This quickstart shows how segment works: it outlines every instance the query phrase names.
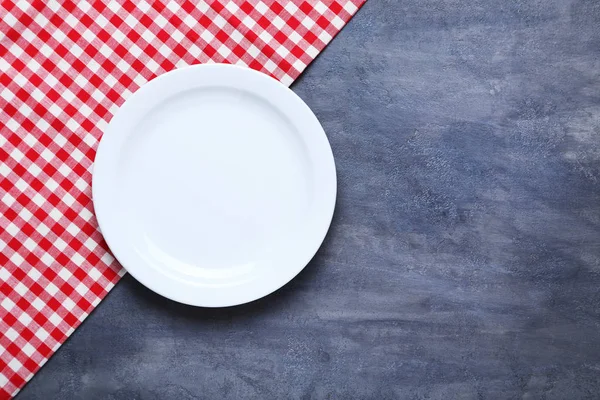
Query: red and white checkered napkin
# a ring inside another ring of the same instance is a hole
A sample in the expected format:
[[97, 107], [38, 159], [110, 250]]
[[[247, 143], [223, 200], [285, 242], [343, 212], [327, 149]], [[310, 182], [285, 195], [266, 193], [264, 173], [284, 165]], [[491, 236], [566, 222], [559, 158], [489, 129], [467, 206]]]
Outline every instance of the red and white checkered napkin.
[[13, 397], [102, 299], [124, 273], [110, 253], [97, 228], [91, 200], [91, 172], [97, 144], [112, 115], [125, 99], [141, 85], [156, 76], [178, 67], [197, 63], [220, 62], [240, 64], [268, 73], [288, 85], [300, 74], [360, 7], [364, 0], [258, 1], [143, 1], [117, 2], [1, 0], [0, 5], [0, 399]]

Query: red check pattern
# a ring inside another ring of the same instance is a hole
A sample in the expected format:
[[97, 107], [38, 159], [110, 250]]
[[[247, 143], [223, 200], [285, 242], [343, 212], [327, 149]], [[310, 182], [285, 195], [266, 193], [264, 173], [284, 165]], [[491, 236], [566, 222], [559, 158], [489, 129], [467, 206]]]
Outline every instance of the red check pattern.
[[291, 84], [360, 7], [364, 0], [302, 1], [149, 1], [0, 1], [0, 400], [12, 397], [49, 358], [110, 290], [124, 273], [110, 253], [97, 228], [91, 200], [91, 172], [97, 144], [112, 115], [128, 96], [148, 80], [169, 70], [190, 64], [216, 62], [240, 64], [269, 74], [287, 85]]

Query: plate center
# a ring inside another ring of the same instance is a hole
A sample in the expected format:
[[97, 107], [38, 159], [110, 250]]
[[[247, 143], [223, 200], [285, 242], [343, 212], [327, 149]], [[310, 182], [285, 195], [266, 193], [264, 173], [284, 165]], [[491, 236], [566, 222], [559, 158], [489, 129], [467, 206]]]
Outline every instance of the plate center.
[[145, 116], [123, 149], [120, 159], [120, 184], [128, 220], [126, 225], [137, 253], [153, 255], [151, 262], [161, 269], [175, 269], [187, 274], [226, 279], [234, 275], [249, 273], [257, 265], [306, 218], [312, 196], [311, 169], [305, 144], [292, 124], [270, 103], [247, 92], [230, 88], [216, 87], [194, 89], [169, 98]]

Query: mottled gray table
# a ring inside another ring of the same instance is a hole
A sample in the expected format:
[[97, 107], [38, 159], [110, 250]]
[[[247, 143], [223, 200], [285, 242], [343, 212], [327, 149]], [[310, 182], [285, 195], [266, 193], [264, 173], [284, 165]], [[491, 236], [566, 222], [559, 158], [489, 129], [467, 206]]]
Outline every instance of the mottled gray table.
[[370, 0], [293, 87], [318, 115], [331, 141], [338, 168], [339, 196], [332, 228], [318, 255], [294, 281], [273, 295], [249, 305], [219, 310], [195, 309], [160, 298], [127, 276], [24, 389], [18, 399], [309, 399], [600, 398], [600, 2], [596, 0]]

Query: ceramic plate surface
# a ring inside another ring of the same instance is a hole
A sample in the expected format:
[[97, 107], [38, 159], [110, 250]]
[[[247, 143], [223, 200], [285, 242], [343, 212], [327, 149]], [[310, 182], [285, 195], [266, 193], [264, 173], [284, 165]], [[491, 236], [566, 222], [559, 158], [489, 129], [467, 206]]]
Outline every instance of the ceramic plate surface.
[[113, 254], [129, 273], [151, 290], [176, 301], [196, 306], [217, 307], [236, 305], [260, 298], [280, 288], [300, 272], [312, 258], [324, 239], [332, 218], [336, 195], [336, 178], [334, 160], [328, 140], [316, 117], [302, 100], [284, 85], [262, 73], [239, 67], [218, 64], [187, 67], [164, 74], [144, 85], [127, 100], [112, 119], [99, 145], [93, 172], [93, 201], [100, 228]]

